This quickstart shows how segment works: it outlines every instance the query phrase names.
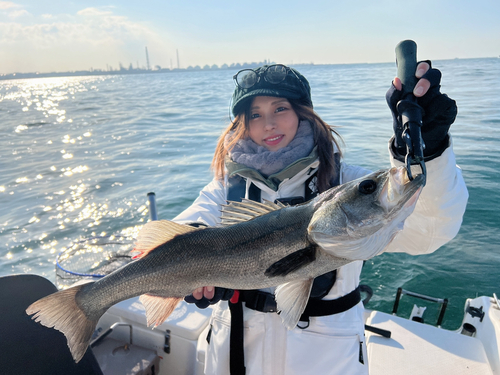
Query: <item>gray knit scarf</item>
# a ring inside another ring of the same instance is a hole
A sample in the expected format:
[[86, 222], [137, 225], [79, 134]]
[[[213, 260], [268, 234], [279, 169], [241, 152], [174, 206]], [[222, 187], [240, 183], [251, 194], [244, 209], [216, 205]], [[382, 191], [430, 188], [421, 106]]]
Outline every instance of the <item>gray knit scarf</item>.
[[[313, 130], [311, 124], [306, 120], [302, 120], [299, 124], [296, 135], [292, 141], [285, 147], [276, 151], [269, 151], [264, 147], [258, 145], [249, 138], [239, 140], [229, 154], [229, 157], [235, 162], [257, 170], [266, 177], [282, 170], [294, 162], [309, 155], [314, 147], [314, 143]], [[232, 138], [233, 132], [226, 134], [225, 143], [226, 146]]]

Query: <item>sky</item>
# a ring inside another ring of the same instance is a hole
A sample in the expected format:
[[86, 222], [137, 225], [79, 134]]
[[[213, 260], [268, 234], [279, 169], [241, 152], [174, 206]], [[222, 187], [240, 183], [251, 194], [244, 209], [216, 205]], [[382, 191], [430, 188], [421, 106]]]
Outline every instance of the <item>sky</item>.
[[500, 0], [302, 0], [257, 0], [249, 1], [227, 0], [99, 0], [32, 0], [0, 1], [0, 74], [20, 72], [60, 72], [80, 70], [118, 68], [120, 64], [125, 67], [146, 67], [146, 46], [151, 67], [176, 68], [178, 52], [180, 67], [230, 64], [268, 60], [285, 64], [313, 63], [319, 64], [394, 62], [394, 48], [401, 40], [412, 39], [418, 44], [418, 59], [444, 59], [500, 56]]

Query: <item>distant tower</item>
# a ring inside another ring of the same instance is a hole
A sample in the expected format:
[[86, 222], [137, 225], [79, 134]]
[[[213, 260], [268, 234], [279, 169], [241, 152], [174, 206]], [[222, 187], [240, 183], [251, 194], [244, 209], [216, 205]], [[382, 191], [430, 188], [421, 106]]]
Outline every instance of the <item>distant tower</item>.
[[149, 70], [150, 70], [150, 65], [149, 60], [148, 51], [147, 47], [145, 47], [146, 59], [146, 69]]
[[178, 50], [179, 49], [176, 50], [177, 56], [177, 68], [180, 69], [179, 57]]

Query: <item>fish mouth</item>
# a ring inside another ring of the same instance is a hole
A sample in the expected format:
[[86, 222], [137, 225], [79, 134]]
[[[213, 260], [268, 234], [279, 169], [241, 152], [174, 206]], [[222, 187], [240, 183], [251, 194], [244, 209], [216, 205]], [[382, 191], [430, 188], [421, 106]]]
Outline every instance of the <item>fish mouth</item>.
[[401, 207], [409, 208], [415, 205], [421, 192], [426, 180], [425, 175], [421, 174], [416, 176], [410, 181], [407, 171], [405, 167], [393, 167], [388, 172], [388, 178], [379, 196], [379, 201], [380, 205], [386, 212], [390, 212]]

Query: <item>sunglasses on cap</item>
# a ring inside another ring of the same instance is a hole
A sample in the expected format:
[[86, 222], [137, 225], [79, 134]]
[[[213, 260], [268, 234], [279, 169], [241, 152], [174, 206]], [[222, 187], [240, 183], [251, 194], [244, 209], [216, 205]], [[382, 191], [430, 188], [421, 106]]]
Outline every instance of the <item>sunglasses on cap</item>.
[[261, 78], [272, 84], [279, 84], [285, 80], [290, 71], [304, 87], [303, 83], [294, 71], [290, 68], [284, 65], [280, 64], [276, 64], [267, 67], [263, 72], [258, 73], [252, 69], [243, 69], [233, 76], [234, 81], [237, 86], [243, 89], [248, 89], [254, 86], [260, 82]]

